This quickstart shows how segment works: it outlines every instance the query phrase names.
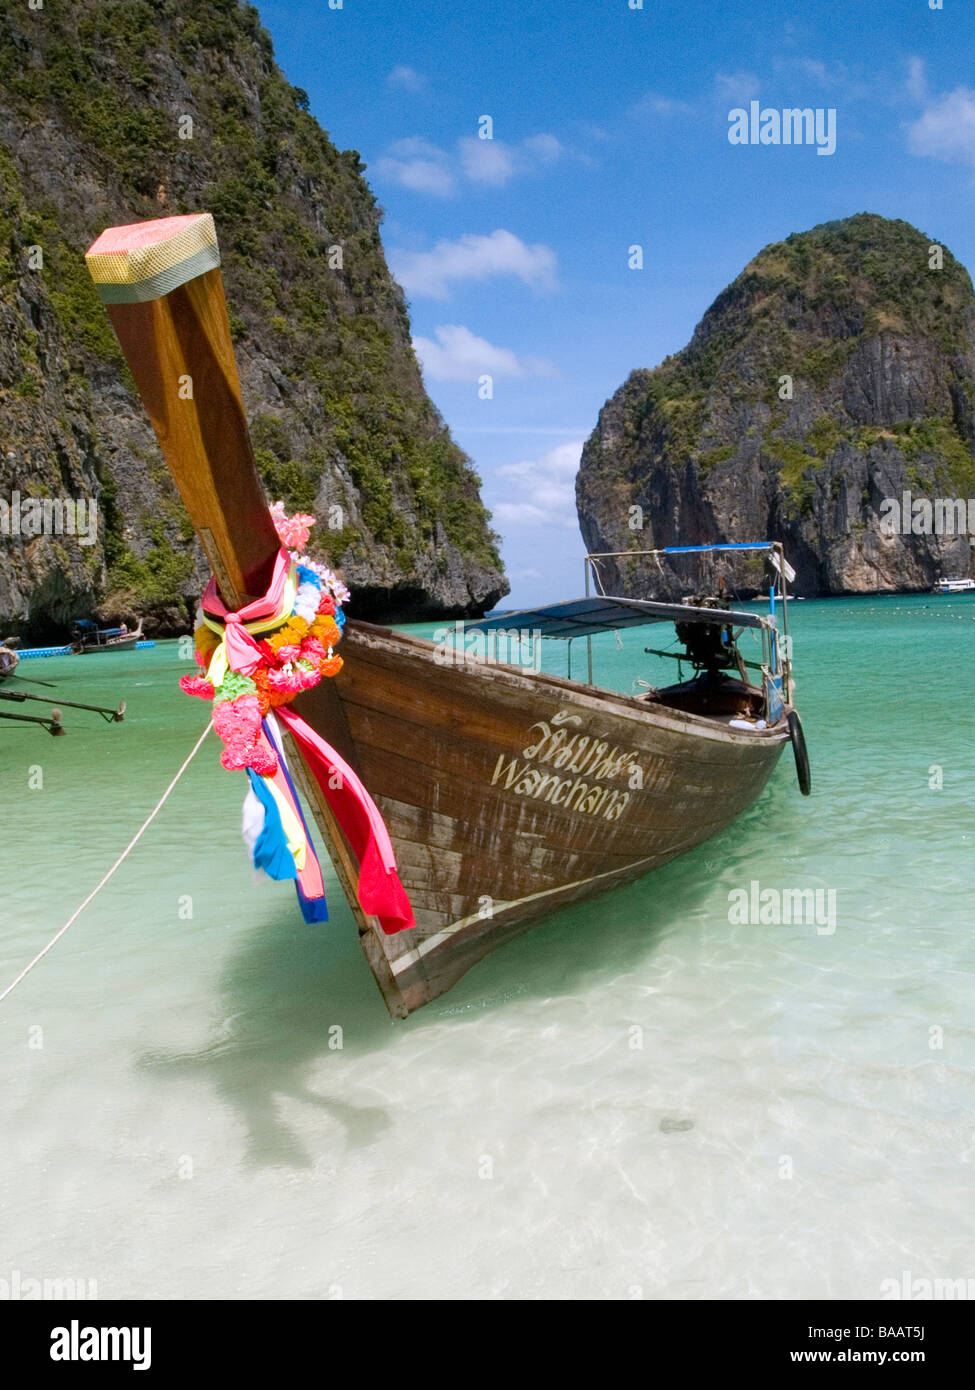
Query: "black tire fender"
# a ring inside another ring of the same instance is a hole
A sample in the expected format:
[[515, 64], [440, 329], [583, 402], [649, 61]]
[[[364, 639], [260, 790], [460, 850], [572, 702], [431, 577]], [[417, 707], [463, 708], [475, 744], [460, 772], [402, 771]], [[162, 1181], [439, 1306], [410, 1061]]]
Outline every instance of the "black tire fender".
[[787, 724], [793, 748], [798, 783], [801, 794], [805, 796], [811, 795], [811, 777], [809, 759], [804, 735], [800, 719], [797, 713], [793, 710], [787, 714]]

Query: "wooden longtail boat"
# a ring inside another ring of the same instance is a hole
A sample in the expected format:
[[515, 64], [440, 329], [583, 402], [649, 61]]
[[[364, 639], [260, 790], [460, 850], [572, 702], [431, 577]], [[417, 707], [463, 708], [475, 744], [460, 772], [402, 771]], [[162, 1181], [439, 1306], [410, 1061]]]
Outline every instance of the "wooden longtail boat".
[[[725, 828], [758, 797], [790, 738], [801, 752], [801, 732], [791, 704], [788, 652], [769, 618], [716, 605], [642, 603], [589, 593], [582, 601], [466, 625], [465, 632], [487, 642], [509, 628], [590, 644], [589, 683], [499, 663], [365, 622], [349, 620], [341, 645], [344, 669], [294, 701], [298, 713], [352, 766], [382, 812], [416, 919], [416, 928], [387, 936], [356, 899], [356, 856], [293, 740], [283, 735], [291, 771], [314, 814], [359, 927], [361, 944], [391, 1014], [401, 1018], [448, 990], [476, 962], [552, 910], [638, 878]], [[212, 217], [201, 214], [106, 231], [88, 252], [88, 262], [149, 416], [228, 607], [235, 610], [265, 594], [280, 546], [252, 454], [231, 341]], [[599, 632], [650, 622], [675, 622], [696, 679], [632, 697], [591, 684], [591, 638]], [[757, 628], [764, 645], [760, 683], [751, 683], [734, 640], [744, 627]], [[762, 543], [774, 564], [784, 606], [787, 568], [778, 546]], [[599, 557], [590, 557], [588, 575], [598, 576]]]
[[134, 651], [143, 637], [141, 620], [135, 630], [129, 631], [125, 626], [101, 629], [93, 622], [85, 619], [75, 619], [71, 626], [72, 649], [75, 654], [92, 654], [106, 652]]
[[12, 676], [20, 661], [20, 657], [15, 648], [19, 641], [15, 636], [4, 640], [0, 645], [0, 683]]

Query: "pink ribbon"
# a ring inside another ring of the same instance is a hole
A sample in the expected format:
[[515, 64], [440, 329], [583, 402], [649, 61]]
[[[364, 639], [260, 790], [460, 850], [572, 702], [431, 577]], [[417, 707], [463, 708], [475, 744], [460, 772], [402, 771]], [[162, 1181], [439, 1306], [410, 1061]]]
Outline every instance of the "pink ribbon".
[[263, 659], [261, 651], [251, 635], [242, 625], [242, 619], [239, 613], [228, 613], [225, 618], [225, 645], [228, 664], [231, 670], [249, 676], [261, 665]]
[[[242, 622], [253, 621], [273, 616], [280, 608], [290, 568], [291, 560], [288, 551], [282, 548], [276, 557], [270, 585], [266, 594], [241, 608], [236, 615]], [[226, 620], [229, 612], [220, 596], [215, 575], [209, 583], [203, 597], [202, 606], [207, 613], [218, 619]]]
[[216, 578], [212, 576], [204, 594], [201, 606], [208, 615], [224, 623], [227, 660], [231, 670], [249, 676], [260, 666], [263, 658], [258, 644], [243, 624], [275, 616], [280, 612], [291, 563], [287, 550], [281, 549], [276, 557], [270, 585], [266, 594], [234, 612], [227, 609], [219, 593]]

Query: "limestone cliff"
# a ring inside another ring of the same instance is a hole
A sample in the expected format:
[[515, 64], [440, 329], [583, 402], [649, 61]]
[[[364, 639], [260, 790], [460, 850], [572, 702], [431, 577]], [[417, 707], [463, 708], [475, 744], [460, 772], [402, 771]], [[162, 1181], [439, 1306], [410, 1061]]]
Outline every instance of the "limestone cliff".
[[[949, 252], [905, 222], [862, 214], [798, 234], [764, 248], [708, 309], [687, 347], [652, 370], [636, 369], [606, 405], [584, 450], [576, 487], [580, 523], [589, 551], [611, 551], [726, 540], [781, 539], [798, 574], [796, 590], [804, 595], [928, 589], [940, 575], [965, 576], [973, 572], [972, 544], [966, 535], [923, 534], [883, 534], [884, 499], [975, 498], [975, 301], [969, 275]], [[686, 589], [688, 566], [678, 576], [625, 562], [604, 572], [608, 584], [623, 591], [674, 594]], [[760, 568], [727, 566], [739, 589], [762, 582]]]
[[271, 44], [253, 7], [226, 0], [191, 6], [176, 0], [46, 0], [42, 10], [7, 4], [0, 29], [0, 498], [95, 498], [100, 522], [95, 545], [84, 547], [73, 536], [0, 536], [0, 626], [39, 636], [96, 607], [107, 616], [147, 612], [157, 631], [186, 630], [188, 607], [206, 579], [203, 560], [83, 264], [83, 250], [105, 226], [190, 211], [211, 210], [216, 219], [237, 356], [261, 471], [270, 496], [331, 521], [316, 531], [317, 554], [342, 567], [355, 596], [351, 612], [384, 617], [479, 613], [508, 591], [471, 462], [453, 441], [425, 392], [412, 348], [405, 299], [386, 268], [379, 232], [381, 218], [356, 151], [338, 152], [274, 62]]

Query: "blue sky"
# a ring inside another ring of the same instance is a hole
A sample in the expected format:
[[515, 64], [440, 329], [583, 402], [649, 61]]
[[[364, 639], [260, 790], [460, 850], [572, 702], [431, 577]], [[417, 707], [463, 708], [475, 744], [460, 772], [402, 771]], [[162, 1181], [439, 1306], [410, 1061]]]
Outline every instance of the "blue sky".
[[[495, 514], [516, 607], [580, 593], [584, 549], [575, 519], [573, 481], [580, 448], [604, 403], [634, 367], [651, 366], [683, 346], [713, 298], [765, 244], [831, 219], [867, 210], [913, 222], [975, 269], [975, 37], [970, 0], [857, 0], [643, 1], [629, 0], [341, 0], [269, 0], [258, 5], [288, 78], [308, 91], [312, 111], [339, 147], [358, 149], [385, 216], [386, 256], [405, 289], [428, 390], [483, 478], [483, 497]], [[731, 145], [728, 112], [754, 100], [766, 108], [822, 108], [836, 111], [836, 152], [820, 156], [812, 145]], [[477, 382], [485, 373], [493, 378], [493, 398], [480, 399]], [[632, 245], [642, 246], [643, 269], [627, 266]], [[491, 116], [493, 140], [479, 139], [481, 117]]]

